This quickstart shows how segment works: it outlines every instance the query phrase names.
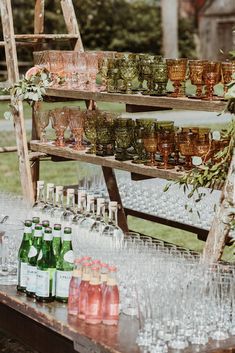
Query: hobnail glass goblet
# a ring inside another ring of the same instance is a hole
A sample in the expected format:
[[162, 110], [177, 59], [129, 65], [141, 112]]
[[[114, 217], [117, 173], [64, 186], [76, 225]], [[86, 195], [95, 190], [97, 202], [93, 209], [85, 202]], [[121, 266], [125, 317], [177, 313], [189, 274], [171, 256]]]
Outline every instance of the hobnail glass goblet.
[[49, 68], [52, 78], [54, 87], [58, 87], [60, 84], [60, 77], [63, 77], [64, 75], [64, 64], [62, 52], [57, 50], [53, 50], [48, 52]]
[[40, 142], [44, 142], [43, 143], [47, 142], [46, 133], [46, 129], [49, 124], [49, 112], [41, 111], [39, 112], [37, 112], [37, 118], [39, 122], [40, 132]]
[[150, 161], [147, 161], [145, 164], [149, 166], [157, 166], [157, 163], [155, 159], [155, 155], [157, 151], [158, 147], [158, 137], [156, 132], [154, 131], [149, 131], [145, 133], [143, 140], [145, 150], [150, 154]]
[[166, 88], [168, 80], [167, 70], [167, 66], [165, 62], [159, 62], [161, 61], [155, 63], [153, 75], [154, 76], [155, 86], [156, 86], [157, 84], [157, 88], [155, 87], [156, 95], [161, 96], [166, 94]]
[[228, 89], [228, 84], [232, 81], [234, 77], [233, 77], [235, 73], [235, 61], [230, 61], [232, 62], [223, 62], [221, 63], [222, 75], [222, 82], [224, 86], [223, 85], [224, 91], [224, 95], [227, 93]]
[[125, 93], [128, 94], [132, 94], [132, 81], [135, 77], [137, 74], [137, 66], [135, 61], [134, 60], [130, 60], [124, 59], [120, 68], [120, 74], [124, 81], [126, 86], [126, 90]]
[[75, 145], [74, 143], [73, 149], [80, 151], [85, 149], [85, 148], [82, 143], [82, 140], [84, 128], [84, 113], [77, 108], [70, 108], [69, 111], [69, 127], [73, 135], [75, 140]]
[[185, 157], [185, 164], [184, 168], [187, 170], [188, 170], [192, 169], [193, 165], [192, 164], [192, 158], [195, 154], [195, 149], [196, 139], [198, 138], [198, 134], [193, 132], [190, 128], [188, 131], [184, 132], [183, 131], [179, 133], [179, 148], [181, 155]]
[[98, 117], [100, 113], [98, 110], [87, 110], [84, 114], [84, 129], [85, 135], [88, 140], [91, 144], [90, 148], [85, 152], [88, 154], [96, 154], [96, 147], [97, 133], [96, 128]]
[[174, 130], [159, 129], [158, 132], [158, 149], [160, 152], [163, 158], [163, 162], [161, 165], [157, 166], [162, 169], [170, 169], [174, 168], [174, 166], [168, 163], [169, 156], [173, 151], [174, 153], [175, 141], [175, 135]]
[[207, 60], [190, 60], [188, 64], [189, 66], [189, 77], [191, 81], [192, 84], [196, 86], [196, 93], [193, 97], [198, 99], [202, 98], [202, 94], [204, 82], [204, 76], [203, 76], [206, 63], [207, 63]]
[[172, 95], [170, 96], [175, 98], [180, 97], [184, 97], [185, 95], [184, 88], [186, 76], [187, 64], [188, 59], [184, 58], [180, 58], [182, 59], [166, 59], [168, 74], [169, 79], [173, 82], [174, 90], [175, 91], [169, 95]]
[[205, 64], [204, 77], [205, 82], [206, 86], [206, 96], [203, 98], [206, 100], [216, 100], [215, 96], [214, 95], [214, 86], [220, 82], [221, 76], [221, 64], [220, 62], [210, 61]]
[[49, 112], [52, 127], [55, 131], [56, 135], [55, 145], [58, 147], [63, 147], [65, 146], [64, 135], [65, 131], [67, 128], [69, 123], [68, 118], [68, 109], [66, 108], [57, 108]]

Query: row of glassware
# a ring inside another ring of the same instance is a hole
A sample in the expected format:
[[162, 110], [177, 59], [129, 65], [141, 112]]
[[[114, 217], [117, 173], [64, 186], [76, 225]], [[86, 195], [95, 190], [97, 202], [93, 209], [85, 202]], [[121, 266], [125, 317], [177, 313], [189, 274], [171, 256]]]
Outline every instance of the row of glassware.
[[[34, 63], [41, 68], [44, 68], [51, 73], [54, 87], [63, 87], [71, 89], [87, 90], [92, 91], [106, 91], [112, 93], [128, 93], [126, 94], [139, 93], [160, 96], [167, 94], [167, 85], [169, 80], [173, 83], [174, 91], [169, 93], [171, 97], [185, 97], [185, 82], [189, 78], [192, 85], [196, 86], [196, 92], [192, 97], [197, 98], [211, 100], [219, 98], [214, 94], [214, 86], [221, 82], [224, 84], [224, 94], [227, 92], [228, 86], [232, 81], [235, 70], [235, 61], [230, 61], [220, 62], [216, 61], [200, 60], [190, 60], [186, 58], [176, 59], [165, 59], [159, 55], [127, 53], [107, 51], [80, 52], [72, 51], [43, 51], [34, 53]], [[204, 85], [206, 88], [204, 92]]]
[[[39, 113], [38, 117], [42, 132], [42, 142], [46, 142], [45, 134], [45, 130], [48, 125], [50, 120], [56, 134], [55, 146], [60, 147], [69, 147], [79, 151], [86, 150], [86, 153], [96, 154], [98, 156], [111, 156], [115, 155], [115, 159], [122, 161], [132, 160], [135, 163], [139, 164], [143, 163], [149, 166], [156, 166], [163, 169], [171, 169], [179, 166], [190, 170], [193, 166], [192, 161], [192, 157], [200, 157], [193, 161], [196, 164], [201, 164], [216, 156], [214, 155], [229, 144], [229, 140], [222, 137], [217, 133], [212, 134], [212, 132], [209, 128], [189, 127], [178, 128], [174, 126], [174, 121], [162, 121], [155, 119], [144, 119], [118, 118], [116, 114], [97, 110], [80, 111], [79, 108], [58, 108], [47, 112]], [[64, 139], [65, 130], [69, 127], [71, 132], [70, 138]], [[91, 145], [89, 149], [87, 149], [87, 142]], [[86, 140], [82, 139], [84, 133]]]

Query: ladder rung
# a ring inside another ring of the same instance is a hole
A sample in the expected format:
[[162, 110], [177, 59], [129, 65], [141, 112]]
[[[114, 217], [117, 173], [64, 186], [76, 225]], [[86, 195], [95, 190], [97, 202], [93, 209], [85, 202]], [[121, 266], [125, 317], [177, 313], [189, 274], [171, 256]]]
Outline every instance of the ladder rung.
[[14, 36], [16, 37], [14, 38], [19, 39], [74, 39], [79, 38], [79, 34], [18, 34]]
[[0, 95], [0, 101], [10, 101], [11, 100], [11, 96], [9, 95]]
[[0, 153], [15, 152], [17, 151], [17, 146], [8, 146], [4, 147], [0, 147]]
[[41, 157], [47, 157], [47, 154], [40, 152], [29, 152], [29, 159], [32, 160], [37, 159]]

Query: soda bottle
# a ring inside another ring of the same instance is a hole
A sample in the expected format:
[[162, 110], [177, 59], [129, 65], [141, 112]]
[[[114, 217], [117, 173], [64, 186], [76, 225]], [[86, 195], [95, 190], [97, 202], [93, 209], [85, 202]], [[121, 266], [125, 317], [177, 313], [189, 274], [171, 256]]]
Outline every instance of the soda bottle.
[[73, 270], [72, 277], [70, 281], [69, 289], [68, 306], [68, 314], [77, 316], [78, 315], [79, 307], [79, 303], [80, 287], [82, 271], [82, 259], [76, 259], [75, 262], [75, 269]]
[[17, 278], [18, 276], [17, 286], [17, 290], [21, 292], [25, 292], [26, 291], [27, 281], [27, 276], [28, 256], [29, 250], [31, 245], [32, 237], [32, 221], [30, 220], [25, 220], [25, 225], [23, 237], [18, 253], [18, 269], [17, 274], [18, 272]]
[[61, 224], [54, 224], [53, 233], [52, 232], [53, 236], [52, 245], [54, 256], [56, 257], [56, 261], [58, 260], [61, 250]]
[[109, 272], [107, 281], [105, 289], [103, 295], [103, 301], [102, 305], [103, 313], [103, 317], [102, 322], [107, 325], [116, 325], [118, 324], [119, 314], [119, 292], [117, 284], [116, 273], [117, 272], [116, 267], [112, 266], [109, 267]]
[[31, 247], [30, 247], [28, 255], [27, 279], [26, 295], [30, 297], [35, 297], [36, 287], [37, 267], [37, 260], [42, 244], [42, 225], [38, 223], [35, 227], [34, 234]]
[[100, 268], [96, 266], [97, 267], [92, 267], [91, 272], [91, 277], [87, 291], [87, 300], [85, 316], [85, 322], [89, 324], [98, 324], [102, 322], [102, 292], [100, 278]]
[[86, 309], [87, 303], [87, 290], [89, 286], [90, 277], [91, 273], [90, 274], [91, 263], [87, 262], [84, 262], [82, 268], [82, 279], [80, 285], [79, 292], [80, 290], [79, 303], [79, 307], [78, 318], [84, 320], [85, 318]]
[[40, 223], [40, 218], [37, 216], [36, 216], [32, 218], [32, 239], [34, 235], [35, 226]]
[[61, 251], [57, 261], [56, 282], [56, 300], [62, 302], [67, 302], [69, 293], [69, 286], [73, 271], [74, 267], [74, 255], [72, 247], [72, 231], [71, 227], [64, 227], [63, 241]]
[[55, 282], [56, 262], [55, 255], [54, 257], [52, 246], [52, 229], [49, 227], [47, 227], [44, 232], [44, 238], [43, 238], [41, 251], [39, 253], [37, 261], [37, 265], [36, 288], [36, 300], [42, 302], [50, 302], [54, 300], [55, 296]]

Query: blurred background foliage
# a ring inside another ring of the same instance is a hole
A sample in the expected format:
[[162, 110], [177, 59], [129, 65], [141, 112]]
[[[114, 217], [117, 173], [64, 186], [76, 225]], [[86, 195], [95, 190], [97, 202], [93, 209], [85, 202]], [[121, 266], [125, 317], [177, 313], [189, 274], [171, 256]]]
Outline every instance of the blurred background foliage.
[[[160, 54], [162, 46], [162, 34], [160, 8], [157, 1], [143, 0], [73, 0], [75, 10], [77, 16], [83, 42], [85, 49], [92, 50], [96, 49], [138, 52], [146, 52]], [[15, 33], [33, 33], [34, 7], [35, 0], [14, 0], [12, 2], [14, 17]], [[194, 30], [195, 32], [194, 19], [182, 18], [179, 22], [179, 48], [181, 57], [195, 57]], [[50, 33], [66, 33], [65, 26], [61, 11], [59, 0], [45, 0], [46, 11], [45, 22], [45, 32]], [[19, 56], [21, 60], [30, 60], [30, 51], [26, 48], [19, 51]]]

